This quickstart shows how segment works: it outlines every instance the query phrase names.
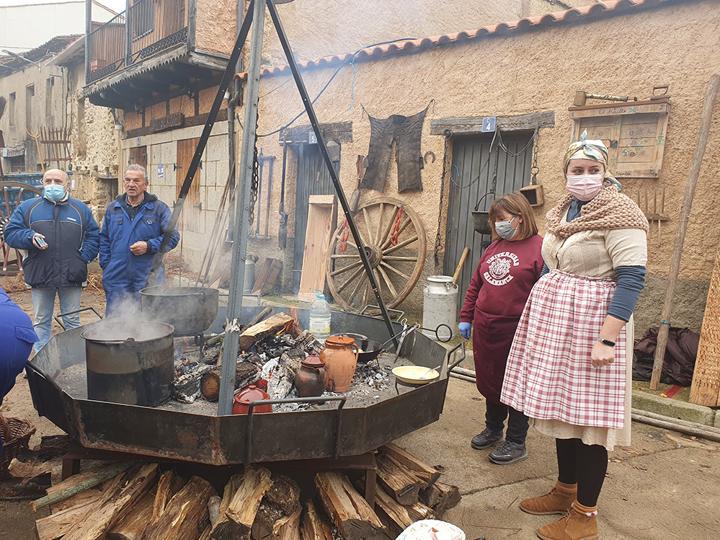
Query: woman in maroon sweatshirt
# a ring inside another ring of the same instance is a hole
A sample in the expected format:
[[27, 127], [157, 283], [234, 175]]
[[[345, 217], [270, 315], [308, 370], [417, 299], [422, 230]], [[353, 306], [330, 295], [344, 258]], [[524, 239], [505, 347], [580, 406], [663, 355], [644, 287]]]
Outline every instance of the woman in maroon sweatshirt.
[[488, 448], [502, 439], [505, 420], [509, 420], [504, 442], [489, 455], [490, 461], [497, 464], [510, 464], [527, 458], [525, 443], [528, 427], [528, 418], [522, 413], [499, 402], [507, 359], [519, 320], [532, 287], [540, 277], [543, 269], [543, 262], [541, 252], [542, 238], [539, 234], [532, 209], [522, 193], [512, 193], [495, 200], [488, 212], [493, 241], [484, 252], [466, 293], [460, 316], [459, 331], [467, 340], [473, 332], [473, 349], [477, 388], [486, 399], [486, 428], [472, 439], [471, 446], [476, 449]]

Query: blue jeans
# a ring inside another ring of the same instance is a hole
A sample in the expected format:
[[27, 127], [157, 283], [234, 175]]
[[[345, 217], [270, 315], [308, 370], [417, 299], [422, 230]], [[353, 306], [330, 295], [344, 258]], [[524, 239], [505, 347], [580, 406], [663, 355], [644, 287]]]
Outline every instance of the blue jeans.
[[[52, 334], [52, 320], [56, 293], [59, 297], [61, 314], [80, 309], [80, 303], [82, 288], [78, 287], [48, 288], [32, 288], [32, 300], [34, 312], [34, 325], [39, 341], [33, 346], [38, 352], [49, 340]], [[80, 326], [80, 314], [77, 313], [63, 317], [63, 323], [66, 329], [69, 330]]]

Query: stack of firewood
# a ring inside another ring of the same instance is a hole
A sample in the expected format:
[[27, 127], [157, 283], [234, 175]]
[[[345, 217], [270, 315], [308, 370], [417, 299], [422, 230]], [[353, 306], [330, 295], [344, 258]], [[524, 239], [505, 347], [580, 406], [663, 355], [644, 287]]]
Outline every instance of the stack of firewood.
[[313, 486], [301, 488], [295, 480], [260, 466], [246, 468], [244, 472], [230, 477], [219, 494], [207, 480], [196, 475], [186, 480], [171, 469], [164, 470], [157, 464], [112, 463], [83, 472], [49, 488], [46, 496], [32, 503], [34, 511], [49, 505], [53, 513], [36, 521], [38, 540], [98, 540], [102, 539], [143, 540], [204, 540], [211, 539], [286, 540], [383, 539], [393, 538], [415, 521], [441, 517], [443, 512], [460, 502], [459, 488], [438, 482], [440, 473], [398, 446], [388, 444], [377, 454], [379, 482], [375, 509], [368, 504], [347, 475], [336, 472], [321, 472], [315, 475]]

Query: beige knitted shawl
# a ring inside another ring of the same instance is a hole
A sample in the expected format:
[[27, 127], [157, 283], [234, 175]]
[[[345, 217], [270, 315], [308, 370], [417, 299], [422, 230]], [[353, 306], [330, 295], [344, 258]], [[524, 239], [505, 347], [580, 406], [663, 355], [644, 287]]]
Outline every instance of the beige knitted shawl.
[[580, 216], [570, 222], [562, 222], [573, 197], [569, 194], [555, 207], [546, 214], [547, 229], [555, 235], [561, 238], [566, 238], [580, 231], [591, 230], [641, 229], [647, 232], [649, 228], [647, 219], [635, 202], [624, 194], [619, 193], [615, 185], [606, 184], [598, 195], [582, 207]]

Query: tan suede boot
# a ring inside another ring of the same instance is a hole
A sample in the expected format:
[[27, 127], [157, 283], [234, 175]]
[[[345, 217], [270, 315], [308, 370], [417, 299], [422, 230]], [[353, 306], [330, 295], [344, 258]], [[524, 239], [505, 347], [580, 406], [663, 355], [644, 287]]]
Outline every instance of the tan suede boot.
[[541, 496], [523, 500], [520, 504], [520, 509], [527, 513], [537, 515], [565, 514], [569, 511], [572, 503], [576, 500], [577, 490], [577, 484], [567, 484], [557, 481], [556, 485], [548, 494]]
[[543, 540], [597, 540], [599, 537], [597, 523], [597, 507], [590, 507], [584, 506], [576, 501], [573, 503], [569, 513], [564, 517], [539, 529], [536, 535]]

